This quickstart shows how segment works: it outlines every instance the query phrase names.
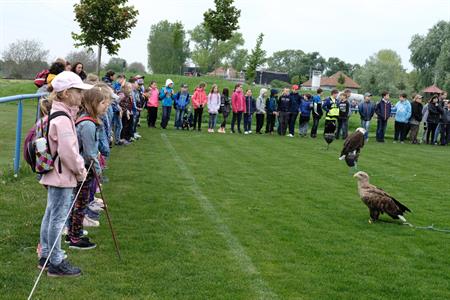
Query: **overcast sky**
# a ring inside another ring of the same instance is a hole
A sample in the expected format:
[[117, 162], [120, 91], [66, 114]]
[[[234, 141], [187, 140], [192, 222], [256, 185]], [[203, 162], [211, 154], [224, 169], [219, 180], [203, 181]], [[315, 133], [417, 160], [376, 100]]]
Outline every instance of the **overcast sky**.
[[[379, 50], [387, 48], [394, 50], [401, 55], [403, 66], [409, 70], [412, 68], [409, 59], [410, 53], [408, 46], [413, 34], [426, 34], [429, 29], [440, 20], [450, 21], [450, 0], [314, 0], [310, 1], [298, 0], [279, 0], [275, 1], [257, 0], [235, 0], [236, 7], [241, 9], [240, 30], [246, 42], [245, 48], [250, 49], [254, 47], [257, 36], [262, 31], [265, 35], [263, 47], [269, 55], [275, 51], [290, 49], [300, 49], [306, 52], [317, 51], [326, 58], [331, 56], [338, 57], [346, 62], [363, 64], [367, 58]], [[8, 44], [18, 39], [35, 39], [41, 41], [45, 49], [50, 49], [49, 60], [64, 56], [74, 49], [71, 33], [80, 29], [74, 20], [73, 5], [76, 0], [0, 0], [0, 51], [4, 50]], [[203, 20], [203, 12], [214, 5], [214, 0], [129, 0], [139, 11], [138, 22], [130, 38], [122, 41], [118, 56], [124, 58], [129, 62], [138, 61], [147, 66], [147, 40], [151, 25], [165, 19], [173, 22], [179, 20], [184, 24], [186, 30], [192, 29]], [[105, 54], [102, 59], [105, 63], [110, 57]]]

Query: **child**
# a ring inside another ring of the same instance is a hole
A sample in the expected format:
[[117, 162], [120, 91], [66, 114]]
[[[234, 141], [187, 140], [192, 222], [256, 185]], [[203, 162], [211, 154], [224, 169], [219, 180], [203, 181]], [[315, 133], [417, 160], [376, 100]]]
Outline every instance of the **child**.
[[252, 133], [251, 128], [252, 120], [252, 116], [256, 109], [256, 103], [253, 97], [252, 98], [252, 93], [251, 89], [246, 90], [245, 103], [246, 109], [244, 115], [244, 134], [250, 134]]
[[[82, 108], [80, 116], [76, 123], [77, 136], [80, 143], [80, 153], [84, 159], [84, 165], [88, 166], [93, 162], [92, 168], [94, 168], [96, 174], [101, 175], [102, 170], [100, 166], [98, 149], [99, 143], [99, 128], [101, 125], [100, 117], [106, 113], [108, 103], [99, 87], [96, 87], [84, 93], [82, 101]], [[75, 200], [75, 204], [71, 213], [71, 220], [68, 232], [68, 236], [70, 240], [69, 248], [74, 249], [86, 250], [95, 248], [96, 244], [90, 242], [89, 238], [80, 236], [83, 230], [83, 222], [85, 215], [85, 211], [89, 201], [90, 189], [92, 185], [92, 181], [95, 180], [94, 172], [91, 168], [84, 183], [78, 185], [76, 190], [81, 190], [78, 196]]]
[[149, 89], [147, 105], [148, 114], [147, 117], [148, 128], [155, 128], [159, 103], [159, 94], [156, 81], [155, 82], [154, 80], [150, 82]]
[[283, 91], [282, 95], [278, 98], [277, 108], [279, 116], [279, 120], [278, 133], [283, 136], [285, 136], [287, 130], [289, 118], [289, 113], [290, 101], [291, 101], [289, 93], [289, 88], [284, 88]]
[[342, 137], [344, 140], [347, 138], [348, 132], [348, 119], [351, 114], [350, 105], [348, 101], [348, 94], [346, 93], [342, 93], [339, 97], [339, 102], [338, 106], [339, 110], [338, 123], [338, 127], [336, 133], [336, 139], [339, 139], [341, 131], [342, 131]]
[[270, 97], [266, 100], [266, 104], [265, 106], [267, 114], [267, 120], [266, 129], [265, 133], [273, 134], [274, 127], [277, 114], [277, 104], [278, 90], [274, 89], [271, 89], [270, 93]]
[[311, 101], [312, 96], [309, 94], [305, 94], [303, 98], [303, 101], [301, 101], [299, 110], [300, 110], [299, 131], [299, 136], [306, 137], [308, 128], [308, 124], [310, 119], [311, 113], [313, 107], [313, 103]]
[[261, 130], [264, 124], [264, 114], [266, 113], [265, 109], [265, 105], [267, 94], [267, 89], [263, 88], [260, 91], [259, 96], [256, 101], [256, 133], [258, 134], [262, 134]]
[[315, 95], [312, 97], [313, 107], [312, 113], [313, 119], [313, 125], [311, 129], [311, 137], [316, 139], [317, 135], [317, 131], [319, 123], [320, 120], [323, 114], [322, 107], [322, 102], [321, 98], [323, 91], [321, 88], [318, 88]]
[[[426, 139], [426, 143], [429, 144], [429, 143], [434, 144], [435, 131], [439, 122], [440, 118], [440, 116], [443, 111], [442, 107], [439, 105], [438, 100], [438, 96], [433, 96], [430, 101], [428, 105], [427, 129]], [[431, 136], [431, 141], [430, 139]]]
[[447, 145], [449, 141], [450, 135], [450, 101], [446, 100], [444, 100], [444, 106], [445, 106], [442, 113], [442, 117], [441, 134], [441, 145]]
[[391, 102], [389, 101], [390, 97], [389, 92], [385, 91], [381, 94], [382, 98], [378, 103], [377, 103], [375, 108], [375, 112], [377, 116], [377, 125], [376, 138], [377, 142], [384, 143], [385, 133], [387, 125], [388, 120], [391, 114]]
[[335, 134], [336, 122], [339, 117], [339, 110], [338, 106], [339, 102], [338, 102], [337, 98], [339, 91], [336, 89], [332, 89], [330, 97], [326, 98], [324, 102], [322, 107], [325, 112], [326, 112], [325, 117], [324, 135], [325, 134], [331, 134], [331, 133]]
[[292, 85], [292, 90], [290, 94], [289, 113], [289, 118], [288, 122], [289, 130], [289, 137], [294, 137], [295, 131], [295, 126], [298, 114], [300, 110], [300, 106], [303, 97], [299, 94], [298, 89], [299, 91], [299, 86], [297, 85]]
[[58, 116], [49, 122], [48, 141], [52, 155], [57, 156], [54, 169], [42, 176], [40, 183], [48, 188], [47, 207], [42, 220], [40, 233], [41, 255], [38, 267], [43, 268], [52, 247], [55, 243], [53, 251], [49, 259], [48, 276], [56, 277], [71, 276], [78, 276], [82, 273], [79, 268], [72, 266], [67, 260], [63, 259], [64, 253], [61, 249], [60, 234], [63, 227], [72, 202], [72, 195], [77, 182], [83, 181], [87, 174], [84, 161], [79, 152], [79, 148], [74, 121], [81, 103], [81, 90], [87, 90], [93, 86], [82, 83], [80, 77], [72, 72], [64, 71], [56, 76], [52, 82], [53, 91], [49, 98], [52, 102], [51, 114], [60, 111], [65, 112], [68, 116]]
[[246, 103], [245, 98], [242, 91], [242, 87], [239, 83], [235, 85], [235, 87], [234, 91], [232, 95], [232, 107], [233, 115], [231, 125], [231, 132], [235, 134], [234, 127], [237, 120], [238, 129], [238, 133], [242, 133], [241, 130], [240, 126], [243, 112], [247, 111], [246, 110]]
[[163, 111], [162, 114], [161, 125], [160, 123], [162, 129], [166, 129], [167, 126], [170, 119], [170, 116], [173, 103], [173, 82], [171, 79], [167, 79], [166, 82], [165, 87], [161, 88], [159, 95], [159, 99], [163, 100], [162, 101], [162, 107]]
[[176, 115], [175, 124], [174, 124], [177, 130], [181, 129], [183, 125], [183, 119], [184, 113], [185, 113], [190, 100], [190, 96], [188, 92], [188, 87], [186, 84], [182, 84], [181, 89], [174, 97], [174, 101], [176, 110]]
[[408, 127], [409, 122], [411, 115], [411, 105], [407, 98], [406, 93], [402, 93], [400, 96], [398, 101], [395, 106], [396, 109], [395, 120], [394, 143], [400, 139], [400, 142], [403, 143], [406, 138]]
[[129, 144], [132, 140], [133, 135], [132, 132], [133, 112], [132, 114], [133, 107], [132, 88], [131, 84], [127, 81], [122, 88], [121, 92], [119, 93], [120, 101], [120, 106], [122, 110], [122, 123], [123, 127], [121, 133], [121, 138], [126, 140]]
[[202, 82], [199, 85], [196, 89], [192, 97], [192, 103], [194, 110], [194, 125], [193, 129], [196, 130], [196, 127], [200, 132], [201, 130], [202, 117], [203, 109], [204, 107], [207, 102], [207, 97], [205, 92], [206, 84]]
[[224, 88], [222, 92], [221, 99], [221, 104], [220, 111], [222, 112], [223, 120], [221, 124], [220, 128], [218, 132], [221, 133], [225, 133], [226, 121], [231, 109], [231, 105], [229, 96], [229, 92], [228, 88]]
[[221, 97], [219, 93], [218, 86], [215, 84], [213, 84], [210, 92], [208, 95], [208, 107], [209, 119], [208, 132], [210, 133], [214, 133], [214, 131], [216, 124], [218, 111], [220, 107], [221, 103]]

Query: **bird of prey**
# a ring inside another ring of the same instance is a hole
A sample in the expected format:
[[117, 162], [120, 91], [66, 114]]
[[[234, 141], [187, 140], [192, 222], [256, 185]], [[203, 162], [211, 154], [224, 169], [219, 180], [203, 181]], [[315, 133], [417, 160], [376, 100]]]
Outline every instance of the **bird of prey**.
[[365, 141], [364, 135], [367, 131], [362, 127], [356, 129], [354, 133], [350, 134], [346, 139], [343, 146], [339, 160], [345, 160], [348, 166], [357, 169], [357, 161], [359, 157], [360, 150], [364, 145], [364, 139]]
[[327, 144], [327, 151], [328, 149], [330, 144], [334, 141], [335, 137], [335, 135], [336, 125], [334, 121], [330, 121], [332, 122], [326, 122], [324, 132], [324, 138]]
[[386, 213], [387, 214], [394, 219], [399, 219], [405, 223], [407, 222], [403, 215], [403, 214], [407, 212], [411, 212], [410, 209], [398, 201], [387, 193], [381, 189], [369, 183], [369, 177], [367, 173], [360, 171], [353, 175], [358, 179], [358, 191], [362, 201], [364, 202], [369, 209], [370, 215], [369, 224], [378, 220], [380, 214]]

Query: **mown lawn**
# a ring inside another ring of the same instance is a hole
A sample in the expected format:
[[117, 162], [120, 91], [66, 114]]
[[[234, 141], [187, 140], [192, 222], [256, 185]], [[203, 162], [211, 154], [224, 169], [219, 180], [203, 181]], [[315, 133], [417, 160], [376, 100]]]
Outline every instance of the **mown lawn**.
[[[81, 252], [67, 249], [70, 260], [83, 269], [84, 276], [74, 279], [51, 279], [43, 276], [34, 299], [294, 299], [450, 299], [449, 234], [413, 229], [382, 217], [383, 222], [368, 224], [368, 211], [359, 199], [355, 182], [344, 163], [337, 159], [343, 141], [335, 141], [327, 152], [323, 139], [305, 139], [274, 136], [216, 134], [176, 131], [171, 128], [167, 130], [140, 128], [143, 139], [126, 147], [114, 148], [107, 175], [110, 181], [104, 188], [123, 257], [121, 262], [117, 259], [107, 223], [103, 216], [100, 228], [89, 228], [89, 236], [99, 245], [95, 250]], [[449, 229], [448, 206], [448, 148], [421, 145], [375, 144], [372, 139], [362, 152], [359, 168], [371, 174], [371, 182], [391, 193], [414, 212], [405, 217], [414, 225], [433, 225]], [[23, 168], [18, 179], [13, 179], [7, 169], [0, 182], [0, 274], [0, 299], [24, 299], [28, 294], [38, 273], [35, 249], [46, 198], [45, 191], [36, 181], [33, 174]], [[1, 106], [1, 121], [14, 129], [15, 105]], [[1, 146], [9, 144], [10, 130], [1, 129], [0, 134]], [[25, 113], [33, 117], [34, 107], [30, 104]], [[357, 117], [353, 117], [352, 129], [357, 125]]]

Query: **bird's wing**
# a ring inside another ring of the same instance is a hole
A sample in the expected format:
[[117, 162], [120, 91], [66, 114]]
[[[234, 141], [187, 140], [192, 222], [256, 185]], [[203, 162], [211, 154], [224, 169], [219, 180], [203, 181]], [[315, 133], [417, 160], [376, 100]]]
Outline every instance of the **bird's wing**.
[[400, 215], [406, 211], [411, 211], [407, 207], [402, 204], [393, 197], [383, 190], [373, 185], [368, 185], [365, 189], [365, 196], [367, 199], [367, 206], [372, 207], [384, 212], [388, 213], [391, 217], [395, 217], [400, 214]]
[[354, 132], [348, 136], [344, 142], [343, 148], [341, 152], [341, 156], [352, 152], [356, 150], [358, 152], [364, 145], [364, 136], [362, 133], [358, 132]]

